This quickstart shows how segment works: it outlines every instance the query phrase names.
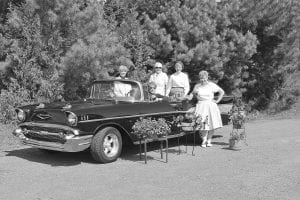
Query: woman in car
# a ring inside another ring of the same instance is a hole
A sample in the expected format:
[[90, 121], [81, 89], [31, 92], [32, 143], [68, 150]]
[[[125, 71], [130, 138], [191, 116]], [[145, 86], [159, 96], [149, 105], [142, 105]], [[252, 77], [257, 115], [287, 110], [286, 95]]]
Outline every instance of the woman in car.
[[150, 82], [149, 81], [148, 86], [149, 100], [152, 101], [160, 101], [164, 99], [166, 99], [166, 97], [162, 95], [155, 92], [157, 87], [155, 83], [154, 82]]
[[[121, 97], [130, 96], [130, 93], [132, 89], [132, 86], [129, 84], [125, 83], [121, 81], [117, 81], [119, 82], [115, 82], [114, 89], [114, 95], [118, 97]], [[128, 79], [126, 75], [127, 75], [128, 70], [127, 66], [123, 65], [122, 64], [119, 68], [119, 76], [115, 78], [118, 79]]]
[[127, 73], [129, 70], [127, 66], [123, 65], [121, 65], [121, 67], [120, 65], [118, 70], [119, 72], [119, 76], [115, 78], [120, 79], [129, 79], [127, 77]]

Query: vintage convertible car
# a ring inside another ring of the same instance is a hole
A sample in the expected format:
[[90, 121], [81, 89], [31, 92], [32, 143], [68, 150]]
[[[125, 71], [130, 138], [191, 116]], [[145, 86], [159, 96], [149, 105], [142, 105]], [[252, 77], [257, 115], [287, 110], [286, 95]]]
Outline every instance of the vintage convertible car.
[[[184, 114], [189, 107], [187, 103], [170, 101], [166, 98], [159, 101], [150, 101], [147, 87], [142, 85], [139, 81], [112, 79], [96, 81], [92, 84], [89, 97], [80, 101], [66, 102], [57, 102], [24, 106], [16, 109], [17, 118], [20, 122], [18, 128], [13, 131], [14, 135], [21, 139], [24, 144], [50, 151], [78, 152], [89, 148], [93, 158], [98, 162], [105, 163], [115, 161], [120, 155], [123, 145], [127, 142], [135, 144], [139, 144], [139, 139], [132, 132], [132, 126], [141, 117], [163, 118], [171, 122], [176, 116]], [[225, 108], [222, 113], [223, 124], [227, 124], [229, 110]]]

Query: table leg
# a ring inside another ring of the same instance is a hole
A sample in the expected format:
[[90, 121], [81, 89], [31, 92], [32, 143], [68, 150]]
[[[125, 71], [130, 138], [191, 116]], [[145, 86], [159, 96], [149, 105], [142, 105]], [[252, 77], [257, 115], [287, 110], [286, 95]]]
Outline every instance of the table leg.
[[160, 141], [160, 149], [161, 159], [163, 159], [163, 141]]
[[192, 154], [194, 157], [195, 153], [194, 155], [195, 142], [195, 134], [196, 132], [194, 130], [193, 137], [193, 147]]
[[168, 164], [168, 139], [166, 139], [166, 161]]
[[187, 135], [185, 135], [186, 142], [185, 144], [186, 150], [186, 154], [187, 152]]
[[145, 160], [145, 164], [147, 164], [147, 139], [145, 139], [144, 148]]
[[180, 146], [180, 137], [176, 138], [178, 139], [178, 154], [179, 156], [181, 152], [179, 151], [181, 151]]
[[141, 154], [142, 150], [141, 143], [141, 138], [139, 141], [139, 152], [140, 160], [142, 160]]

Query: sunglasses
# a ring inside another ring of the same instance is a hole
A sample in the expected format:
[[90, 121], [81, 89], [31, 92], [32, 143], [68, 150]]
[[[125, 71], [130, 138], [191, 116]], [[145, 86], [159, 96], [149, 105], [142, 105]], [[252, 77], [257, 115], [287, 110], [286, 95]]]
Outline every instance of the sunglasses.
[[160, 67], [155, 67], [155, 69], [163, 69]]

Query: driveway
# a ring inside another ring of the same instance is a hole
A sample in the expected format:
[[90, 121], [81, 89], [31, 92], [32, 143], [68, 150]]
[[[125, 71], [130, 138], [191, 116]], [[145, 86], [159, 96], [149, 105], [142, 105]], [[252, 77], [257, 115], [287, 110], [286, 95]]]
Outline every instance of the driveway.
[[[160, 199], [181, 200], [185, 199], [210, 200], [224, 199], [237, 200], [257, 199], [270, 200], [294, 200], [300, 198], [300, 133], [299, 129], [300, 117], [298, 116], [286, 119], [281, 118], [277, 119], [258, 120], [247, 123], [246, 128], [248, 146], [244, 145], [240, 151], [228, 150], [228, 139], [231, 127], [227, 126], [218, 131], [214, 140], [214, 146], [209, 148], [201, 148], [197, 146], [195, 150], [195, 156], [191, 156], [193, 146], [189, 144], [187, 153], [177, 154], [176, 140], [171, 141], [168, 164], [162, 161], [156, 144], [151, 145], [147, 165], [140, 161], [137, 147], [126, 147], [121, 156], [116, 162], [108, 164], [95, 164], [88, 152], [47, 154], [33, 148], [17, 145], [1, 146], [0, 151], [0, 200], [63, 200], [67, 199], [78, 200], [86, 199], [91, 200], [109, 199], [113, 200], [120, 199]], [[183, 145], [181, 149], [185, 150]]]

